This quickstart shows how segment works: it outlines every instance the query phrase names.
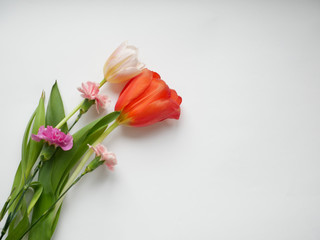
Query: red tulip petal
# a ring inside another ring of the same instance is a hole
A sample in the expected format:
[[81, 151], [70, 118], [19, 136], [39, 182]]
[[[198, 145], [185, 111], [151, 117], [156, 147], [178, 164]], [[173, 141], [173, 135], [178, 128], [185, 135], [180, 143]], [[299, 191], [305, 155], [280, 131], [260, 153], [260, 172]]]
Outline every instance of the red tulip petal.
[[128, 113], [128, 118], [131, 119], [129, 125], [136, 126], [145, 126], [153, 124], [157, 122], [162, 121], [168, 118], [170, 118], [179, 119], [180, 115], [180, 108], [178, 104], [177, 104], [173, 101], [169, 99], [162, 99], [146, 104], [142, 104], [137, 106]]
[[182, 100], [183, 99], [179, 96], [178, 95], [176, 91], [172, 89], [170, 89], [171, 93], [171, 99], [174, 101], [179, 105], [181, 104]]
[[160, 75], [158, 73], [154, 72], [153, 73], [153, 79], [161, 79]]
[[148, 88], [137, 98], [131, 103], [127, 105], [124, 109], [125, 112], [127, 112], [139, 105], [147, 105], [150, 103], [159, 99], [169, 99], [170, 97], [170, 90], [166, 83], [163, 80], [159, 79], [153, 79]]
[[127, 83], [125, 87], [120, 94], [119, 98], [115, 107], [115, 110], [118, 111], [122, 110], [126, 106], [131, 102], [138, 97], [147, 89], [150, 84], [152, 80], [152, 78], [153, 72], [147, 69], [144, 69], [141, 74], [140, 74], [132, 79]]

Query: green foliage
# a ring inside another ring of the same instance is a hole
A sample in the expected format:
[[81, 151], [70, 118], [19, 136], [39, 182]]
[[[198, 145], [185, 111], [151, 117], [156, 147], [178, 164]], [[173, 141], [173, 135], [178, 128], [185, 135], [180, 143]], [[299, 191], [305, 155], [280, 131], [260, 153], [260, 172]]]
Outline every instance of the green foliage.
[[[24, 176], [25, 177], [29, 176], [29, 174], [36, 161], [37, 160], [41, 150], [43, 143], [41, 142], [37, 142], [29, 139], [28, 146], [27, 145], [28, 155], [26, 165], [26, 169], [22, 169]], [[45, 98], [43, 93], [40, 99], [38, 107], [37, 107], [35, 116], [32, 128], [32, 134], [37, 134], [40, 127], [45, 125], [45, 113], [44, 100]]]
[[[73, 136], [73, 148], [68, 151], [64, 151], [59, 147], [49, 160], [44, 162], [42, 167], [39, 172], [38, 180], [41, 184], [43, 188], [41, 196], [37, 200], [33, 209], [32, 224], [45, 213], [58, 198], [69, 177], [70, 172], [84, 154], [88, 149], [87, 144], [93, 144], [101, 135], [105, 131], [109, 124], [115, 120], [119, 116], [119, 112], [113, 112], [90, 123], [78, 131]], [[37, 223], [33, 229], [31, 229], [29, 236], [29, 240], [49, 240], [54, 232], [59, 217], [61, 206], [56, 211], [52, 210], [46, 217]], [[63, 103], [61, 99], [57, 84], [55, 83], [51, 91], [49, 103], [47, 108], [46, 125], [57, 125], [64, 117]]]
[[[53, 191], [51, 181], [52, 171], [52, 167], [54, 159], [53, 155], [50, 160], [44, 162], [42, 167], [39, 172], [38, 180], [41, 184], [43, 188], [41, 196], [36, 200], [38, 200], [34, 206], [34, 209], [32, 218], [32, 222], [36, 221], [52, 204], [56, 198]], [[56, 81], [51, 90], [50, 97], [48, 103], [47, 109], [47, 113], [45, 117], [45, 122], [46, 126], [48, 125], [55, 126], [65, 117], [64, 108], [63, 104], [57, 83]], [[29, 239], [50, 239], [53, 233], [48, 226], [52, 225], [52, 217], [54, 220], [54, 216], [50, 214], [42, 221], [41, 221], [31, 230], [30, 234]], [[62, 127], [62, 131], [67, 131], [67, 126], [65, 123]]]
[[28, 216], [27, 212], [26, 201], [24, 197], [22, 203], [22, 204], [20, 209], [17, 215], [14, 219], [10, 226], [8, 235], [6, 239], [7, 240], [15, 240], [19, 239], [22, 235], [28, 228], [30, 225]]
[[[46, 126], [49, 125], [54, 127], [59, 124], [60, 121], [65, 117], [65, 113], [63, 103], [58, 86], [57, 82], [55, 82], [51, 90], [50, 97], [48, 103], [46, 115], [45, 119], [46, 123]], [[68, 131], [68, 127], [66, 123], [59, 129], [64, 132], [66, 133]]]
[[[73, 148], [68, 151], [64, 151], [60, 148], [55, 149], [51, 146], [43, 147], [43, 141], [39, 142], [31, 140], [31, 134], [37, 134], [40, 127], [49, 125], [55, 127], [65, 116], [64, 107], [57, 83], [56, 81], [51, 90], [46, 112], [44, 105], [44, 92], [42, 95], [38, 105], [27, 124], [22, 143], [21, 161], [15, 176], [11, 194], [0, 215], [3, 217], [10, 202], [17, 194], [22, 192], [22, 197], [18, 196], [17, 200], [12, 204], [8, 211], [9, 217], [14, 216], [10, 225], [7, 240], [13, 240], [20, 239], [25, 231], [31, 226], [29, 220], [31, 212], [32, 214], [31, 223], [35, 223], [58, 199], [64, 186], [67, 182], [74, 166], [79, 163], [81, 157], [85, 154], [88, 149], [88, 144], [93, 144], [104, 132], [110, 123], [114, 121], [119, 116], [120, 112], [114, 112], [100, 118], [90, 123], [82, 128], [73, 135]], [[52, 209], [46, 217], [40, 220], [31, 230], [28, 235], [28, 240], [47, 240], [51, 239], [59, 218], [61, 205]], [[32, 182], [31, 172], [41, 152], [42, 152], [40, 160], [45, 159], [42, 163], [38, 176], [38, 182]], [[23, 195], [26, 191], [21, 192], [24, 187], [28, 187], [33, 190], [31, 199], [28, 203]], [[103, 163], [97, 158], [88, 166], [87, 171], [91, 171]], [[90, 108], [94, 101], [88, 101], [84, 103], [85, 109], [79, 109], [82, 113]], [[67, 133], [68, 127], [66, 123], [60, 129]]]
[[30, 202], [27, 210], [27, 214], [29, 215], [34, 206], [37, 202], [41, 195], [43, 191], [43, 185], [42, 187], [41, 183], [37, 182], [32, 182], [30, 186], [33, 190], [34, 191], [33, 196]]

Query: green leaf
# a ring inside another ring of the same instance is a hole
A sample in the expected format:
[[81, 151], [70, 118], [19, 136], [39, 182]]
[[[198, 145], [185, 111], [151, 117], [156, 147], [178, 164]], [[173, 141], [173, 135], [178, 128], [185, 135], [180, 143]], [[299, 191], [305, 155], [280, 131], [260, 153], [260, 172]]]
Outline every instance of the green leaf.
[[[29, 174], [40, 153], [43, 143], [30, 140], [28, 146], [28, 151], [27, 164], [26, 169], [22, 169], [24, 174], [25, 174], [24, 178], [28, 177]], [[45, 114], [44, 101], [45, 97], [43, 92], [39, 102], [39, 104], [37, 108], [35, 117], [32, 129], [32, 134], [37, 134], [40, 127], [45, 125]]]
[[[46, 115], [46, 126], [49, 125], [54, 127], [59, 124], [59, 123], [65, 116], [63, 101], [62, 100], [58, 86], [57, 81], [56, 81], [53, 86], [51, 90], [50, 97], [48, 103]], [[60, 129], [64, 132], [66, 133], [68, 129], [66, 122]]]
[[55, 217], [54, 218], [51, 230], [52, 230], [52, 234], [53, 234], [56, 228], [60, 214], [62, 205], [61, 204], [57, 212]]
[[[43, 162], [43, 165], [39, 173], [38, 181], [42, 184], [43, 190], [41, 195], [34, 207], [32, 217], [32, 223], [36, 221], [47, 209], [49, 209], [56, 199], [52, 189], [51, 178], [52, 170], [52, 166], [55, 159], [51, 159], [51, 160]], [[51, 219], [55, 216], [51, 213], [36, 224], [33, 229], [30, 230], [29, 240], [46, 240], [51, 238], [51, 226], [52, 222]]]
[[[20, 186], [23, 182], [24, 178], [21, 176], [23, 176], [22, 171], [22, 162], [20, 162], [17, 170], [15, 176], [12, 188], [13, 193], [11, 194], [12, 198], [14, 198], [18, 192], [19, 192], [21, 188]], [[9, 209], [9, 210], [7, 211], [12, 212], [16, 205], [14, 203]]]
[[43, 191], [43, 185], [42, 187], [41, 183], [37, 182], [33, 182], [30, 186], [34, 191], [33, 196], [29, 204], [27, 211], [28, 215], [29, 215], [31, 211], [37, 202], [41, 195]]
[[[26, 171], [28, 163], [28, 154], [30, 147], [30, 136], [32, 123], [34, 122], [36, 116], [39, 109], [39, 106], [43, 104], [44, 98], [44, 94], [42, 94], [38, 105], [36, 109], [32, 115], [26, 127], [26, 129], [23, 138], [22, 145], [21, 160], [20, 162], [14, 178], [12, 189], [13, 190], [11, 196], [15, 196], [20, 190], [23, 186], [25, 182], [25, 178], [29, 177], [26, 175], [29, 171]], [[9, 212], [13, 211], [15, 204], [14, 204], [10, 207]], [[40, 143], [38, 143], [38, 145], [43, 145]], [[31, 145], [35, 146], [34, 144]]]
[[0, 214], [0, 222], [2, 220], [7, 211], [7, 207], [9, 204], [11, 199], [10, 196], [9, 197], [3, 206], [1, 211]]
[[12, 222], [9, 228], [8, 236], [7, 236], [6, 240], [15, 240], [19, 239], [22, 235], [28, 228], [30, 225], [26, 207], [26, 202], [25, 198], [24, 198], [21, 206], [17, 215]]
[[31, 127], [36, 115], [37, 109], [36, 109], [32, 115], [27, 125], [23, 138], [22, 144], [21, 159], [22, 165], [22, 169], [26, 169], [28, 157], [28, 144], [30, 137], [30, 133]]
[[[54, 220], [55, 214], [54, 216], [52, 211], [46, 217], [41, 220], [30, 230], [29, 235], [29, 240], [50, 240], [53, 233], [51, 229]], [[48, 209], [49, 209], [54, 202], [55, 200], [54, 196], [49, 192], [43, 192], [36, 205], [35, 206], [33, 211], [32, 222], [33, 223]], [[47, 163], [48, 163], [52, 161], [48, 161]]]

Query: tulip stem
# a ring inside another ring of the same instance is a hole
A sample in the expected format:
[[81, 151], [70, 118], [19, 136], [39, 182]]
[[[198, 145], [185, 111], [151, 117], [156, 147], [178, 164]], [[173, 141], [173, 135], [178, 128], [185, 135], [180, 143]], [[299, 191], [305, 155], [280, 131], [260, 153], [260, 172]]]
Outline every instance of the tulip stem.
[[[68, 180], [64, 188], [63, 187], [62, 193], [66, 191], [73, 183], [85, 165], [89, 159], [93, 151], [90, 147], [83, 157], [81, 161], [76, 168], [71, 176]], [[109, 128], [105, 130], [105, 132], [91, 145], [94, 146], [95, 146], [104, 140], [119, 124], [118, 121], [115, 121]], [[57, 212], [61, 204], [62, 204], [63, 198], [61, 198], [58, 203], [57, 203], [55, 208], [55, 212]]]
[[104, 140], [115, 128], [119, 126], [119, 122], [117, 120], [107, 129], [106, 130], [94, 143], [93, 146], [97, 145], [98, 144]]
[[74, 108], [72, 112], [71, 112], [63, 119], [61, 121], [55, 128], [61, 128], [63, 124], [65, 124], [76, 112], [80, 109], [83, 104], [85, 100], [84, 100], [75, 108]]
[[106, 83], [106, 79], [104, 78], [100, 83], [99, 89], [100, 88]]

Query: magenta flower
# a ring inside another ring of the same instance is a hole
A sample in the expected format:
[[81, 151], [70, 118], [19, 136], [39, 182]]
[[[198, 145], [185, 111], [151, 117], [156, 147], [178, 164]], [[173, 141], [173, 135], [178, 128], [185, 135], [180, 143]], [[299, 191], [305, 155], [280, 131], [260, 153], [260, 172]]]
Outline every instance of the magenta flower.
[[108, 152], [107, 148], [102, 145], [103, 144], [99, 144], [94, 147], [89, 145], [88, 146], [95, 152], [96, 156], [100, 156], [102, 161], [104, 161], [105, 165], [111, 170], [113, 170], [115, 165], [117, 164], [117, 160], [115, 154], [111, 152]]
[[99, 93], [99, 89], [100, 85], [101, 84], [88, 81], [89, 82], [83, 83], [82, 82], [82, 86], [77, 89], [83, 94], [80, 95], [84, 98], [91, 100], [95, 100], [96, 104], [96, 108], [98, 113], [99, 113], [99, 107], [104, 108], [109, 100], [107, 96], [100, 94]]
[[73, 146], [73, 140], [72, 136], [68, 133], [68, 134], [63, 133], [60, 129], [54, 128], [51, 126], [47, 126], [47, 129], [43, 126], [41, 126], [38, 131], [38, 135], [32, 134], [31, 138], [33, 139], [33, 140], [38, 142], [42, 140], [46, 141], [49, 145], [54, 145], [55, 147], [59, 146], [60, 147], [65, 151], [70, 150]]

